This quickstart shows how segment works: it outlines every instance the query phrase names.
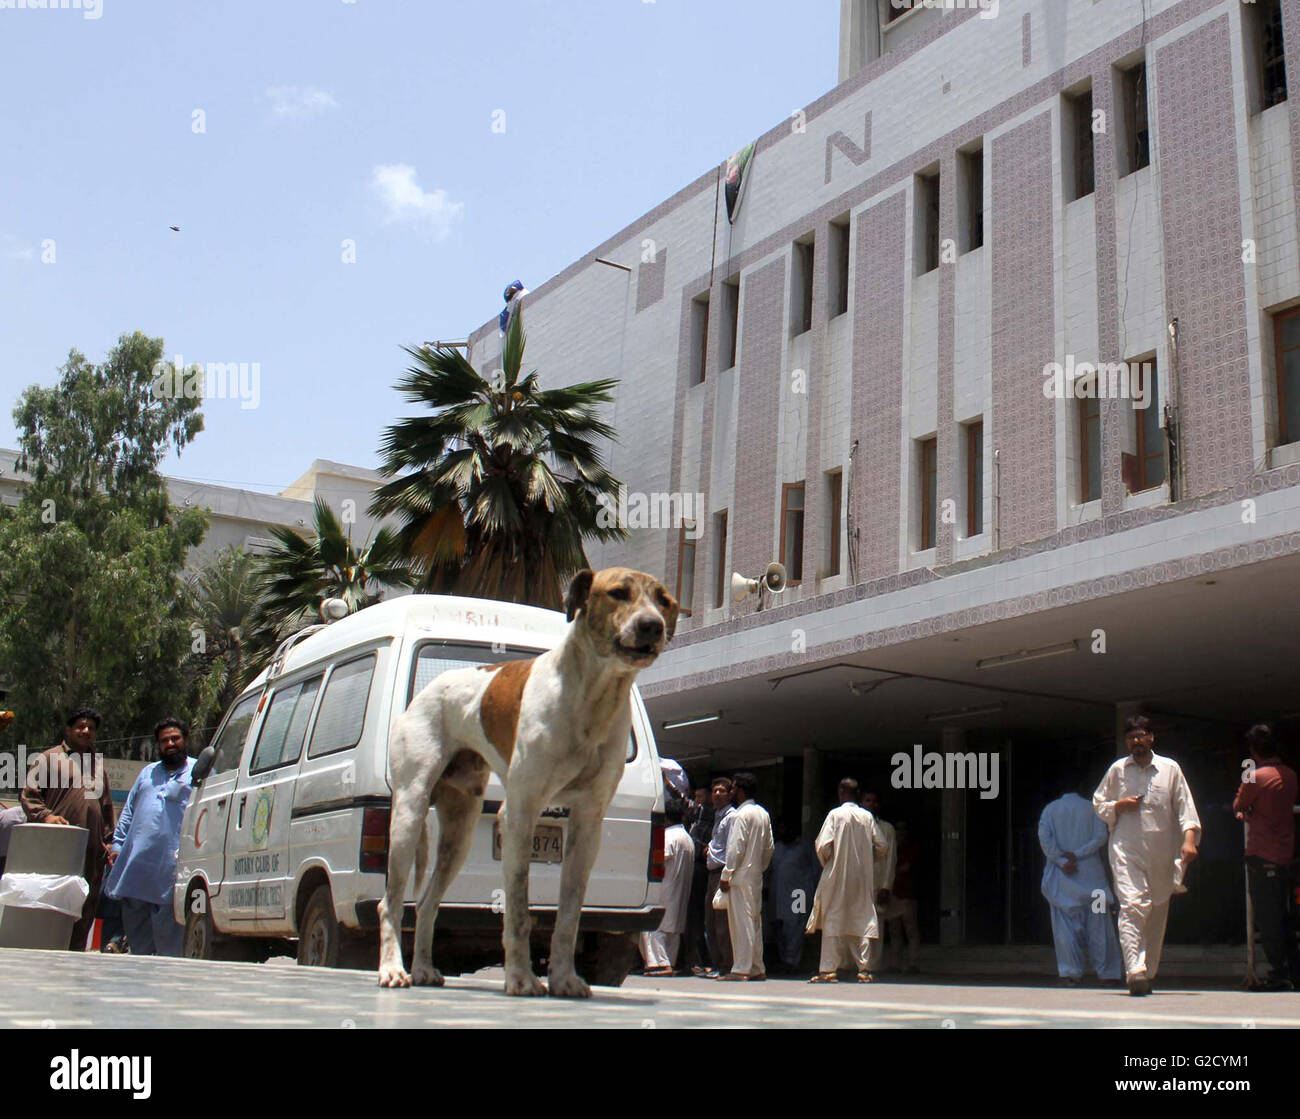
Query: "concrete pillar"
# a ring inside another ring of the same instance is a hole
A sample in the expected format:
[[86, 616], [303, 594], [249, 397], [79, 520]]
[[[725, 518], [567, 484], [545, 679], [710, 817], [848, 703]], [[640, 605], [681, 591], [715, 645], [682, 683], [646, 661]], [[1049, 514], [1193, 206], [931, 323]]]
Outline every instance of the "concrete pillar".
[[[965, 835], [966, 789], [943, 789], [941, 796], [940, 896], [940, 943], [944, 946], [955, 946], [964, 943], [965, 923]], [[960, 726], [944, 726], [941, 732], [941, 750], [944, 754], [964, 752], [965, 732]]]
[[821, 824], [825, 809], [821, 803], [822, 795], [822, 756], [816, 747], [808, 746], [802, 750], [803, 768], [801, 818], [801, 835], [804, 840], [814, 837]]

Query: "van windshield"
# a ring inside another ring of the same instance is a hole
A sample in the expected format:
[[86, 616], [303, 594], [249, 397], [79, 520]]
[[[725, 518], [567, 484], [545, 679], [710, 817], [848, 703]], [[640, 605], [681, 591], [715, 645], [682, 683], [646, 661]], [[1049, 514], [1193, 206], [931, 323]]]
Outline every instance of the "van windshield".
[[[543, 650], [525, 648], [467, 644], [430, 640], [417, 647], [408, 690], [407, 706], [421, 690], [444, 672], [487, 663], [495, 663], [532, 658]], [[635, 731], [629, 734], [625, 761], [630, 762], [636, 757]]]

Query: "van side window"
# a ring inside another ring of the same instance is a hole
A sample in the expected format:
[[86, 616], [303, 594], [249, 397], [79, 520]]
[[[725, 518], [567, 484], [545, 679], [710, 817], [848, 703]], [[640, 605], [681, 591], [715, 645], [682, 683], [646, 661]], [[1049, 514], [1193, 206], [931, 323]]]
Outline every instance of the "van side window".
[[429, 641], [419, 647], [416, 654], [407, 704], [430, 683], [444, 672], [478, 665], [534, 658], [541, 651], [533, 649], [507, 648], [495, 650], [488, 646], [455, 644], [442, 641]]
[[308, 757], [313, 758], [355, 747], [360, 740], [364, 726], [369, 694], [376, 663], [375, 655], [371, 654], [335, 667], [331, 672], [323, 694], [308, 750]]
[[290, 685], [277, 691], [272, 698], [260, 732], [250, 766], [250, 774], [256, 774], [298, 760], [322, 677], [318, 677]]
[[213, 744], [216, 754], [211, 772], [213, 775], [230, 771], [238, 767], [247, 735], [256, 714], [260, 693], [255, 693], [237, 703], [217, 739]]

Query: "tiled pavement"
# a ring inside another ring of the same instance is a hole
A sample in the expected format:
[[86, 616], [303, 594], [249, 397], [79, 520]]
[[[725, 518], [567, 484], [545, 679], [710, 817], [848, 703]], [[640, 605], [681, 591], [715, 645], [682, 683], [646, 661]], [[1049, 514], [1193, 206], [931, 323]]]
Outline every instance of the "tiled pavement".
[[676, 1028], [697, 1026], [831, 1028], [1151, 1028], [1300, 1027], [1300, 995], [1261, 995], [1232, 990], [1180, 989], [1133, 1001], [1120, 991], [911, 983], [814, 987], [796, 980], [771, 980], [761, 985], [727, 985], [692, 979], [654, 980], [633, 977], [620, 989], [599, 988], [591, 1001], [505, 999], [498, 971], [450, 978], [445, 989], [381, 990], [371, 972], [299, 968], [286, 958], [261, 965], [0, 949], [0, 1027], [37, 1028], [350, 1028], [491, 1027]]

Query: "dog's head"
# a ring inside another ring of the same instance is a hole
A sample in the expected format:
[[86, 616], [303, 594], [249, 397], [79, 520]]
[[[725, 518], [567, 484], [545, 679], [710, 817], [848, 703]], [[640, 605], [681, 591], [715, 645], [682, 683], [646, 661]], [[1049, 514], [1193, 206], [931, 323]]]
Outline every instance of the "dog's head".
[[642, 669], [653, 663], [674, 633], [679, 613], [679, 604], [660, 582], [651, 575], [621, 567], [594, 572], [584, 569], [574, 576], [566, 598], [566, 616], [572, 622], [576, 616], [597, 649], [633, 669]]

